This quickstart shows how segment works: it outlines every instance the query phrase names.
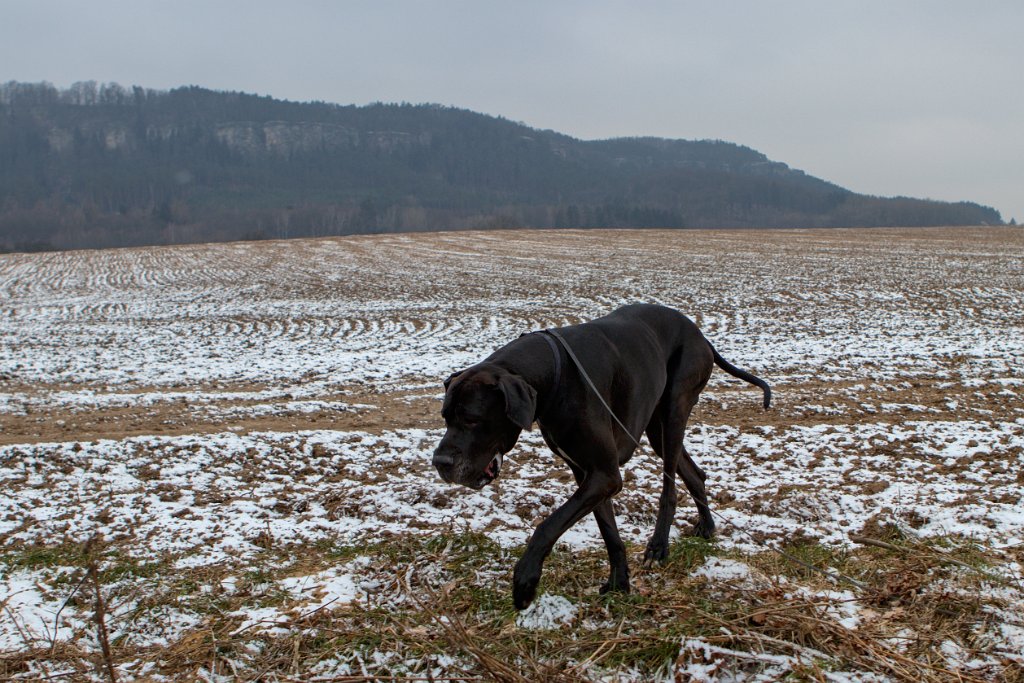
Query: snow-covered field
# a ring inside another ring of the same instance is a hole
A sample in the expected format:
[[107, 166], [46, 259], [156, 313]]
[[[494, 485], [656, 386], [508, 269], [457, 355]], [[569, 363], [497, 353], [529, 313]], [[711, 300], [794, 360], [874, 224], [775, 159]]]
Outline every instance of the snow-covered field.
[[[983, 678], [1024, 663], [1024, 598], [1020, 582], [1024, 539], [1024, 229], [945, 230], [500, 232], [409, 235], [0, 256], [0, 650], [5, 676], [105, 676], [74, 663], [99, 659], [94, 605], [82, 577], [91, 561], [104, 573], [112, 656], [124, 677], [174, 678], [173, 652], [227, 618], [237, 634], [307, 632], [298, 616], [408, 607], [414, 580], [367, 549], [381, 540], [480, 532], [510, 553], [573, 489], [570, 475], [546, 450], [536, 432], [525, 434], [496, 483], [479, 493], [444, 486], [428, 463], [443, 426], [438, 415], [442, 378], [523, 332], [586, 320], [627, 302], [656, 300], [693, 316], [724, 357], [770, 381], [776, 396], [772, 411], [760, 411], [760, 392], [717, 372], [692, 418], [687, 447], [706, 471], [713, 509], [721, 515], [716, 550], [735, 559], [708, 559], [691, 580], [748, 580], [752, 569], [736, 558], [799, 541], [853, 549], [853, 537], [887, 526], [910, 538], [965, 538], [1003, 561], [987, 570], [1005, 595], [984, 609], [976, 643], [940, 642], [948, 669]], [[455, 654], [417, 664], [371, 644], [307, 662], [296, 644], [293, 675], [335, 676], [394, 670], [409, 675], [457, 675], [471, 668]], [[661, 675], [725, 676], [725, 658], [744, 662], [730, 676], [783, 675], [797, 666], [790, 654], [741, 654], [697, 636], [680, 639], [677, 659]], [[653, 525], [660, 478], [650, 452], [630, 461], [615, 509], [634, 566]], [[509, 629], [586, 628], [577, 611], [598, 597], [545, 579], [537, 609], [508, 621]], [[197, 677], [256, 677], [244, 652], [191, 670]], [[602, 544], [590, 518], [569, 532], [558, 552], [589, 552]], [[871, 618], [856, 597], [844, 593], [834, 617], [853, 633]], [[595, 664], [578, 675], [626, 679], [642, 675], [627, 663], [604, 669]], [[511, 564], [480, 574], [507, 594]], [[425, 583], [445, 583], [443, 571], [411, 563]], [[853, 670], [830, 674], [878, 681], [892, 676]], [[677, 531], [685, 532], [690, 509], [682, 496]]]

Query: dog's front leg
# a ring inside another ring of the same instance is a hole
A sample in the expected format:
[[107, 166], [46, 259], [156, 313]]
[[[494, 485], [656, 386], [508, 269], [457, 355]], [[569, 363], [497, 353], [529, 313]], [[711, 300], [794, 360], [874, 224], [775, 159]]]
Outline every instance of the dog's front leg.
[[515, 566], [513, 577], [513, 601], [516, 609], [522, 610], [534, 600], [544, 561], [559, 538], [580, 519], [594, 510], [599, 504], [615, 495], [621, 489], [622, 481], [617, 469], [610, 472], [590, 472], [578, 489], [567, 501], [539, 525], [528, 542], [526, 550]]
[[[604, 540], [610, 563], [610, 573], [609, 580], [599, 589], [602, 595], [611, 591], [630, 593], [628, 564], [624, 545], [617, 529], [611, 498], [607, 498], [596, 505], [593, 513], [603, 540]], [[585, 479], [585, 474], [575, 463], [569, 462], [578, 487]]]

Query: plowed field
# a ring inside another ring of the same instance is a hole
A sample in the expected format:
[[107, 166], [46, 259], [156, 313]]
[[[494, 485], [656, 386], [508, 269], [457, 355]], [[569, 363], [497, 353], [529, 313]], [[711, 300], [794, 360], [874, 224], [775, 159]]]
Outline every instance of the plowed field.
[[[982, 604], [970, 638], [949, 634], [920, 649], [888, 642], [886, 651], [955, 675], [995, 677], [1024, 662], [1020, 577], [1024, 531], [1024, 230], [1010, 228], [796, 231], [527, 231], [397, 235], [0, 256], [0, 653], [0, 674], [102, 677], [93, 603], [72, 590], [94, 560], [106, 572], [113, 657], [123, 676], [281, 676], [404, 675], [495, 676], [478, 656], [401, 648], [429, 631], [411, 631], [391, 647], [376, 639], [338, 644], [328, 653], [295, 644], [293, 657], [266, 663], [261, 652], [282, 639], [328, 637], [329, 627], [298, 621], [310, 612], [350, 621], [359, 610], [415, 610], [413, 579], [395, 580], [396, 562], [369, 545], [390, 538], [404, 544], [479, 533], [507, 556], [573, 491], [568, 470], [546, 451], [537, 432], [525, 433], [493, 485], [478, 493], [443, 485], [428, 461], [440, 433], [441, 380], [526, 331], [590, 320], [628, 302], [659, 302], [693, 317], [725, 358], [769, 381], [776, 397], [770, 411], [760, 409], [760, 390], [716, 372], [692, 418], [687, 447], [707, 473], [712, 507], [723, 516], [715, 551], [746, 567], [754, 555], [796, 545], [852, 552], [856, 539], [887, 528], [904, 540], [950, 539], [979, 544], [992, 562], [1001, 597]], [[740, 677], [800, 672], [793, 649], [750, 660], [705, 634], [685, 632], [663, 664], [581, 655], [547, 661], [547, 674], [629, 680], [694, 674], [700, 665]], [[661, 472], [648, 449], [630, 461], [615, 509], [635, 567], [653, 523]], [[531, 622], [508, 612], [501, 628], [592, 631], [597, 588], [546, 577], [540, 589], [571, 606], [569, 621]], [[838, 592], [823, 615], [865, 639], [884, 608]], [[600, 536], [590, 519], [570, 531], [556, 551], [600, 559]], [[827, 670], [901, 680], [901, 673], [836, 655]], [[475, 574], [507, 603], [512, 559]], [[217, 632], [235, 649], [200, 647], [193, 659], [184, 645]], [[448, 583], [441, 563], [418, 578], [429, 591]], [[682, 496], [676, 536], [686, 531], [690, 509]], [[640, 585], [658, 581], [658, 569], [637, 575]], [[714, 583], [730, 572], [704, 563]], [[896, 640], [924, 636], [909, 625]], [[188, 574], [187, 591], [167, 577]]]

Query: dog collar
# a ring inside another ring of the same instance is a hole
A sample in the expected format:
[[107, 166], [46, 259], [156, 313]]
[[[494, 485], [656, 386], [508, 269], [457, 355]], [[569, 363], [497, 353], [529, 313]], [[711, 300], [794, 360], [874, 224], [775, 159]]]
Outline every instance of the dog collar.
[[561, 357], [561, 353], [554, 338], [549, 330], [542, 330], [535, 333], [543, 337], [547, 342], [551, 349], [554, 359], [554, 366], [552, 388], [546, 400], [542, 409], [537, 412], [538, 417], [545, 412], [552, 402], [557, 389], [560, 385], [562, 365]]

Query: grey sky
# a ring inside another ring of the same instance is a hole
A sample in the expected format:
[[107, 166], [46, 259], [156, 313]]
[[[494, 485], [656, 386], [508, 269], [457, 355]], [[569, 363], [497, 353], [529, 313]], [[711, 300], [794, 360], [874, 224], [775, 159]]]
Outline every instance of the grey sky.
[[975, 201], [998, 208], [1006, 219], [1024, 220], [1024, 5], [1020, 0], [927, 1], [863, 0], [676, 2], [424, 0], [249, 1], [0, 0], [0, 80], [49, 81], [62, 87], [83, 79], [160, 88], [191, 84], [272, 95], [280, 98], [362, 104], [374, 101], [438, 102], [493, 114], [586, 139], [636, 134], [694, 139], [717, 138], [750, 146], [773, 158], [859, 192]]

